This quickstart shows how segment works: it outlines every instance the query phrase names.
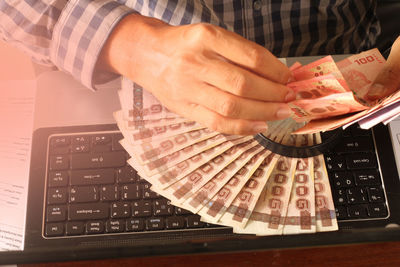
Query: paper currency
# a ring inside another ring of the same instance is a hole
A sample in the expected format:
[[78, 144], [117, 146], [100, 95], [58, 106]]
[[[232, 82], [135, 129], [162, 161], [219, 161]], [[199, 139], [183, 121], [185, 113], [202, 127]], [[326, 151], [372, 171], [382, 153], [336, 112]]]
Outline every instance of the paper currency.
[[[166, 197], [172, 204], [200, 215], [202, 221], [231, 226], [235, 233], [263, 235], [296, 234], [338, 230], [338, 226], [330, 188], [329, 180], [322, 155], [306, 159], [289, 158], [274, 154], [263, 147], [251, 136], [244, 137], [226, 135], [214, 132], [195, 122], [189, 121], [165, 109], [152, 95], [124, 79], [125, 85], [120, 92], [121, 110], [114, 114], [125, 139], [120, 142], [132, 157], [127, 162], [137, 170], [140, 176], [152, 184], [151, 189], [162, 196]], [[295, 100], [289, 104], [296, 111], [294, 118], [306, 123], [305, 127], [297, 131], [314, 133], [331, 129], [352, 123], [387, 107], [399, 100], [400, 93], [396, 93], [372, 106], [368, 106], [361, 100], [371, 82], [372, 72], [378, 72], [384, 61], [374, 49], [336, 64], [330, 56], [304, 66], [298, 63], [290, 68], [294, 75], [294, 80], [287, 85], [298, 94]], [[299, 125], [293, 119], [268, 123], [270, 130], [265, 135], [276, 142], [288, 145], [303, 146], [321, 142], [319, 134], [311, 135], [290, 135]], [[363, 79], [357, 72], [363, 74], [368, 80]]]

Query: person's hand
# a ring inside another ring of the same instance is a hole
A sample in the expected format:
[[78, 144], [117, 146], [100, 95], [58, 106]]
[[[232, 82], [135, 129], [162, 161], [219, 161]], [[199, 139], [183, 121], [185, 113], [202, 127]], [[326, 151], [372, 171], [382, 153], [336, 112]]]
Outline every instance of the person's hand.
[[286, 85], [290, 77], [290, 70], [266, 49], [235, 34], [219, 27], [208, 24], [200, 24], [180, 26], [171, 26], [155, 19], [143, 17], [135, 14], [123, 19], [113, 32], [102, 53], [102, 59], [113, 71], [128, 77], [154, 95], [169, 109], [185, 117], [199, 122], [205, 126], [220, 132], [232, 134], [252, 134], [265, 131], [267, 126], [265, 121], [282, 119], [290, 116], [291, 112], [286, 102], [292, 100], [296, 97]]
[[400, 89], [400, 35], [393, 44], [391, 50], [390, 54], [386, 63], [383, 69], [378, 75], [371, 86], [367, 94], [367, 100], [374, 101], [380, 99], [389, 95]]

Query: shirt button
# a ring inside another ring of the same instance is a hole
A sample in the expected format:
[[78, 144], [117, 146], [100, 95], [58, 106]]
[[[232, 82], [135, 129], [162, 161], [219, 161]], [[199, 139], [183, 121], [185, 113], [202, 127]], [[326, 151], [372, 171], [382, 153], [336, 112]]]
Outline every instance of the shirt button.
[[253, 2], [253, 6], [254, 10], [258, 11], [261, 10], [262, 5], [261, 0], [257, 0]]

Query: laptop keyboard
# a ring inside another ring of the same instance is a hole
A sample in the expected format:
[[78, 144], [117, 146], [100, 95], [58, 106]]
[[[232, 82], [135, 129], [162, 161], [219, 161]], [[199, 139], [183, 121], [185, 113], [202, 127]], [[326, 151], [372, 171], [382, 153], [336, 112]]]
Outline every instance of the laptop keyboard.
[[43, 231], [44, 237], [51, 237], [74, 236], [131, 232], [162, 231], [217, 227], [200, 221], [200, 216], [195, 215], [188, 211], [171, 205], [170, 201], [150, 190], [151, 185], [139, 176], [133, 168], [126, 164], [128, 155], [118, 142], [123, 136], [117, 132], [52, 136], [49, 141], [47, 188], [47, 194], [45, 206], [45, 225]]
[[[46, 196], [44, 206], [44, 215], [43, 236], [47, 238], [111, 234], [133, 232], [165, 231], [217, 227], [200, 221], [200, 216], [174, 206], [166, 199], [150, 190], [151, 185], [139, 176], [134, 169], [126, 164], [128, 156], [118, 142], [123, 137], [118, 131], [77, 134], [54, 135], [49, 138], [46, 186]], [[388, 213], [382, 181], [380, 176], [371, 132], [353, 128], [346, 130], [342, 142], [330, 153], [326, 154], [325, 158], [338, 220], [361, 220], [387, 217]]]
[[[353, 125], [344, 131], [340, 143], [331, 151], [325, 154], [325, 161], [329, 176], [336, 214], [338, 221], [365, 220], [388, 217], [388, 211], [383, 184], [380, 173], [380, 170], [375, 151], [375, 146], [371, 130], [362, 130], [357, 125]], [[323, 140], [330, 133], [322, 134]]]

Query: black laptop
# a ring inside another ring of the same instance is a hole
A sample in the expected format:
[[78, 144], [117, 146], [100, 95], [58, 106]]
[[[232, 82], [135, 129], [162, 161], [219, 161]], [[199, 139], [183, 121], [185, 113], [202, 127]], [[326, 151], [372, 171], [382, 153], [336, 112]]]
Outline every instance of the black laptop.
[[[94, 93], [80, 86], [62, 72], [45, 73], [39, 78], [30, 174], [24, 251], [0, 253], [0, 263], [18, 263], [162, 255], [198, 253], [208, 253], [341, 244], [400, 240], [400, 182], [396, 159], [400, 153], [398, 134], [400, 134], [400, 121], [393, 121], [389, 126], [379, 125], [370, 130], [363, 130], [355, 125], [344, 130], [339, 144], [324, 154], [339, 225], [339, 231], [313, 234], [262, 237], [234, 234], [231, 228], [202, 222], [199, 216], [171, 205], [169, 201], [150, 190], [150, 184], [139, 176], [133, 168], [127, 165], [128, 155], [118, 143], [122, 137], [113, 121], [112, 112], [119, 108], [115, 83]], [[297, 58], [305, 62], [316, 58]], [[289, 59], [288, 65], [296, 59]], [[328, 132], [322, 138], [327, 138]]]

